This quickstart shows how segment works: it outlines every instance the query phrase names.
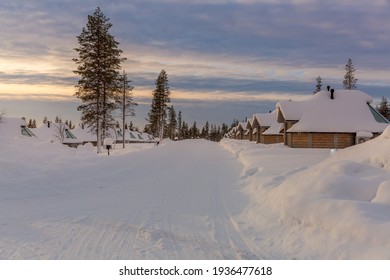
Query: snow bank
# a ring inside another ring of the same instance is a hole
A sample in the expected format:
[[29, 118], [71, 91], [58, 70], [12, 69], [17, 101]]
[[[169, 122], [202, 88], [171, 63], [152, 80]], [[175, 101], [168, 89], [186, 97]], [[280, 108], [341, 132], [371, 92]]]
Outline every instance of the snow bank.
[[[381, 136], [368, 142], [338, 151], [332, 155], [329, 150], [293, 149], [272, 145], [268, 147], [257, 146], [241, 141], [224, 140], [222, 145], [234, 153], [241, 161], [248, 176], [241, 177], [246, 191], [254, 202], [244, 215], [243, 220], [251, 220], [247, 217], [258, 215], [257, 228], [274, 228], [274, 238], [268, 233], [268, 238], [258, 239], [265, 244], [271, 244], [276, 252], [285, 252], [284, 257], [304, 259], [390, 259], [390, 128], [387, 128]], [[263, 221], [264, 217], [274, 220]]]

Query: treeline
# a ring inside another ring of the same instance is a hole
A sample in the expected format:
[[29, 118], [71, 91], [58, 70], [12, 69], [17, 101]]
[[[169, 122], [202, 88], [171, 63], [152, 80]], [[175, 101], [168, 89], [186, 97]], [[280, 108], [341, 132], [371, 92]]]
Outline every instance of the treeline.
[[[207, 140], [219, 142], [229, 130], [229, 128], [235, 126], [238, 121], [234, 120], [231, 126], [229, 127], [225, 122], [221, 125], [211, 124], [207, 121], [203, 127], [199, 127], [197, 122], [195, 120], [191, 125], [187, 122], [183, 120], [182, 110], [176, 113], [175, 107], [171, 105], [172, 106], [167, 107], [167, 117], [163, 121], [164, 125], [163, 132], [163, 137], [168, 138], [172, 140], [176, 140], [197, 139], [202, 138]], [[154, 135], [158, 137], [157, 131], [152, 129], [153, 127], [149, 124], [147, 124], [144, 129], [144, 132]]]
[[[179, 122], [176, 127], [172, 133], [164, 135], [172, 140], [176, 140], [195, 139], [202, 138], [207, 140], [219, 142], [229, 130], [229, 126], [224, 123], [221, 125], [211, 124], [207, 121], [203, 127], [199, 127], [195, 120], [191, 126], [187, 122], [183, 121], [180, 125]], [[172, 130], [172, 125], [171, 128]]]
[[[65, 122], [63, 122], [61, 118], [58, 116], [56, 116], [54, 122], [57, 123], [63, 123], [68, 127], [71, 129], [74, 129], [75, 127], [71, 120], [65, 120]], [[28, 129], [29, 128], [36, 128], [38, 127], [37, 122], [35, 119], [31, 119], [30, 117], [29, 121], [24, 117], [21, 118], [25, 121], [26, 121]], [[47, 124], [49, 121], [47, 117], [44, 117], [44, 119], [42, 121], [43, 124]]]

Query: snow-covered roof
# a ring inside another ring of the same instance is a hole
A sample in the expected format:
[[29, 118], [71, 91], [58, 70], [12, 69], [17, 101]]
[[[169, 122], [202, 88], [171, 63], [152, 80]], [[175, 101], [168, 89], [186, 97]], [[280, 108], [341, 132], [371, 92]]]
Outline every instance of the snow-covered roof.
[[20, 136], [24, 136], [28, 137], [35, 136], [32, 131], [28, 128], [27, 127], [26, 123], [23, 119], [15, 118], [3, 117], [1, 118], [0, 127], [0, 138], [14, 138]]
[[60, 130], [63, 130], [64, 135], [63, 136], [63, 142], [61, 142], [65, 144], [78, 143], [82, 143], [83, 141], [82, 139], [78, 139], [78, 138], [73, 131], [69, 129], [69, 128], [66, 124], [54, 123], [51, 122], [50, 125], [46, 124], [43, 125], [37, 128], [35, 128], [31, 129], [38, 138], [42, 140], [59, 141], [60, 141]]
[[284, 125], [280, 123], [274, 122], [267, 130], [263, 132], [263, 135], [282, 135], [282, 133], [281, 132], [284, 126]]
[[242, 128], [240, 129], [245, 130], [246, 130], [246, 124], [248, 123], [244, 122], [240, 122], [238, 125], [238, 129]]
[[274, 123], [278, 122], [276, 117], [277, 111], [275, 110], [269, 113], [255, 113], [253, 118], [253, 122], [256, 119], [260, 126], [269, 127]]
[[252, 128], [253, 124], [253, 121], [254, 117], [250, 118], [248, 118], [246, 124], [246, 129], [248, 129]]
[[[154, 137], [146, 133], [139, 132], [126, 129], [124, 133], [126, 142], [148, 142], [155, 141]], [[95, 132], [91, 131], [91, 129], [87, 127], [81, 128], [83, 127], [77, 127], [76, 129], [72, 130], [73, 134], [75, 134], [77, 138], [81, 139], [85, 142], [96, 142], [96, 136]], [[110, 130], [110, 137], [116, 140], [122, 141], [123, 137], [123, 130], [119, 129], [115, 129], [117, 130]]]
[[72, 132], [76, 137], [84, 142], [96, 142], [97, 140], [96, 134], [94, 132], [93, 133], [89, 127], [83, 127], [79, 126], [72, 130]]
[[382, 132], [388, 124], [384, 118], [382, 123], [377, 121], [372, 112], [373, 108], [369, 105], [373, 100], [371, 96], [359, 90], [336, 90], [334, 93], [334, 99], [331, 99], [329, 91], [321, 91], [303, 101], [280, 101], [276, 106], [283, 115], [285, 120], [294, 120], [299, 121], [291, 127], [287, 132], [350, 132], [354, 133], [358, 131], [377, 132]]
[[282, 101], [279, 101], [276, 105], [277, 111], [282, 113], [285, 120], [288, 121], [294, 120], [295, 121], [300, 119], [305, 106], [306, 106], [306, 101], [299, 101], [286, 100]]

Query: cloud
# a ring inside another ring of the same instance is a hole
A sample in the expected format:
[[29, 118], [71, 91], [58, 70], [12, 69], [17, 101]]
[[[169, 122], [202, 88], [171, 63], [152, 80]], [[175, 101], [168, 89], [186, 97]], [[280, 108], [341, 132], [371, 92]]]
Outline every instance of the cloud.
[[75, 67], [72, 58], [77, 56], [73, 48], [77, 46], [76, 37], [87, 22], [87, 16], [93, 13], [96, 6], [100, 6], [113, 25], [111, 30], [128, 60], [124, 66], [135, 86], [134, 95], [149, 101], [158, 74], [163, 68], [167, 71], [173, 94], [180, 104], [199, 104], [203, 99], [226, 108], [227, 102], [245, 105], [252, 108], [249, 104], [260, 102], [266, 103], [285, 98], [299, 98], [311, 93], [314, 88], [316, 76], [321, 76], [324, 84], [340, 88], [344, 73], [344, 65], [349, 57], [354, 61], [359, 87], [376, 96], [386, 95], [389, 91], [390, 45], [388, 18], [390, 3], [384, 0], [364, 1], [348, 1], [281, 0], [218, 0], [214, 1], [198, 0], [189, 1], [169, 0], [136, 0], [130, 1], [108, 0], [51, 0], [33, 1], [16, 0], [0, 2], [0, 95], [0, 99], [15, 98], [72, 99], [78, 77], [72, 73]]

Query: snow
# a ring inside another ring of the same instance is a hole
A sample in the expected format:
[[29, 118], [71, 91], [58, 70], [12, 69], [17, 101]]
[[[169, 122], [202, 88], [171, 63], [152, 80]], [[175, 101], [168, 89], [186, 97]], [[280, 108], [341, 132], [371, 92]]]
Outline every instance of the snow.
[[254, 116], [252, 118], [248, 118], [246, 124], [246, 129], [249, 129], [253, 126]]
[[261, 125], [259, 126], [269, 127], [276, 123], [277, 123], [277, 121], [276, 117], [277, 111], [275, 110], [269, 113], [255, 113], [253, 118], [256, 118], [258, 123]]
[[386, 259], [390, 258], [390, 150], [390, 127], [380, 137], [343, 150], [309, 149], [292, 149], [281, 144], [265, 145], [252, 142], [226, 139], [219, 143], [202, 140], [173, 141], [165, 140], [158, 146], [146, 143], [128, 143], [125, 150], [115, 146], [110, 155], [97, 153], [90, 143], [73, 149], [60, 144], [28, 137], [3, 138], [0, 147], [0, 234], [0, 259]]
[[282, 129], [283, 129], [284, 125], [276, 122], [276, 119], [269, 128], [262, 133], [265, 135], [283, 135], [283, 133], [281, 133]]
[[334, 99], [330, 99], [330, 92], [326, 91], [320, 91], [306, 100], [297, 102], [293, 101], [282, 101], [277, 104], [277, 108], [281, 110], [286, 120], [299, 120], [299, 122], [293, 125], [287, 132], [347, 132], [354, 133], [358, 131], [377, 132], [381, 132], [386, 128], [387, 124], [377, 122], [371, 112], [368, 104], [373, 101], [372, 97], [361, 91], [357, 90], [336, 90], [334, 93]]
[[358, 138], [365, 138], [369, 139], [373, 138], [373, 134], [371, 132], [363, 131], [357, 131], [356, 136]]
[[294, 120], [292, 121], [298, 120], [301, 118], [303, 110], [304, 110], [306, 103], [306, 101], [302, 101], [282, 100], [284, 101], [279, 101], [276, 105], [277, 110], [279, 110], [283, 115], [285, 120], [288, 121]]
[[25, 121], [21, 119], [17, 118], [15, 118], [3, 117], [2, 119], [1, 117], [0, 128], [0, 139], [11, 139], [19, 137], [24, 137], [21, 132], [21, 127], [27, 125]]
[[78, 126], [72, 130], [72, 132], [76, 137], [84, 142], [95, 142], [97, 141], [97, 137], [96, 134], [93, 133], [90, 128]]
[[[231, 151], [237, 155], [245, 167], [244, 174], [246, 178], [245, 189], [252, 199], [251, 205], [242, 216], [243, 220], [251, 221], [249, 227], [261, 229], [257, 242], [264, 247], [274, 248], [270, 251], [284, 252], [280, 255], [272, 255], [277, 258], [318, 259], [388, 259], [390, 255], [390, 196], [390, 145], [388, 136], [390, 132], [388, 127], [383, 135], [365, 143], [343, 150], [339, 150], [331, 157], [325, 155], [330, 152], [311, 149], [289, 149], [279, 145], [258, 147], [250, 146], [245, 143], [225, 143]], [[308, 159], [302, 162], [304, 153], [315, 162], [315, 157], [328, 157], [313, 166]], [[266, 213], [267, 218], [273, 217], [273, 222], [253, 218], [259, 213]], [[280, 166], [274, 168], [275, 160]], [[283, 158], [287, 161], [278, 160]]]
[[241, 131], [247, 131], [247, 130], [246, 126], [247, 122], [240, 122], [237, 127], [238, 131], [239, 134], [240, 132]]

